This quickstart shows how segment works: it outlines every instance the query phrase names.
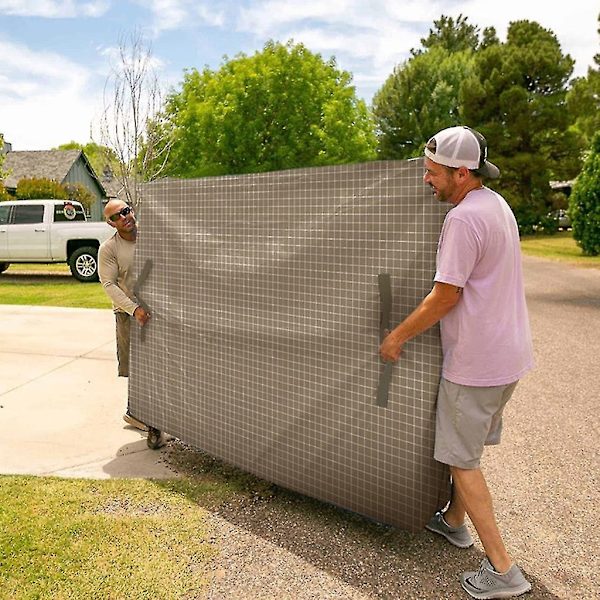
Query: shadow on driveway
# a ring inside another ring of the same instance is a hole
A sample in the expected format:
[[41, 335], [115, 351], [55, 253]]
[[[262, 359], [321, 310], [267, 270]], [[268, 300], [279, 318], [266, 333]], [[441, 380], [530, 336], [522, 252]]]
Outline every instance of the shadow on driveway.
[[[212, 565], [211, 584], [207, 599], [225, 598], [364, 599], [368, 598], [405, 599], [459, 599], [467, 597], [458, 580], [459, 573], [477, 569], [484, 555], [478, 545], [464, 551], [454, 547], [437, 535], [427, 532], [413, 534], [373, 522], [356, 514], [278, 487], [243, 473], [203, 453], [173, 442], [168, 449], [166, 461], [198, 485], [187, 488], [186, 497], [208, 511], [207, 522], [212, 533], [211, 541], [219, 551]], [[221, 490], [230, 486], [232, 481], [238, 481], [242, 487], [225, 500], [215, 501], [205, 490], [211, 483]], [[561, 598], [548, 590], [536, 577], [526, 574], [534, 586], [527, 598], [538, 600]], [[169, 487], [169, 481], [156, 484]]]

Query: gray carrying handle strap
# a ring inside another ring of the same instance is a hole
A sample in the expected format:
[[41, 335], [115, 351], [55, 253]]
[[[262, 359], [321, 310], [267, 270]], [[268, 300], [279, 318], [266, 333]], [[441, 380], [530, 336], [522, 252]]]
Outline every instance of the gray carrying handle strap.
[[[378, 283], [380, 299], [380, 342], [383, 340], [390, 327], [390, 322], [392, 303], [391, 276], [387, 273], [382, 273], [378, 275]], [[382, 368], [379, 378], [376, 400], [376, 405], [380, 407], [387, 407], [388, 403], [388, 396], [392, 373], [393, 363], [387, 361]]]
[[[142, 287], [146, 281], [152, 268], [153, 264], [151, 259], [147, 259], [144, 264], [142, 269], [133, 287], [134, 294], [138, 303], [146, 312], [151, 313], [151, 312], [148, 306], [140, 296], [139, 292]], [[145, 343], [146, 335], [146, 331], [147, 323], [141, 330], [141, 341]]]

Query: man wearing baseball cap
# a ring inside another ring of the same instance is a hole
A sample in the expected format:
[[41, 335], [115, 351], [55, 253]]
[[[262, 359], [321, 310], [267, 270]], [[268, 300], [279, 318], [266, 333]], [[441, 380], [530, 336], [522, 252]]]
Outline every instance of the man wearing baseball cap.
[[500, 177], [499, 169], [487, 159], [487, 142], [480, 132], [461, 126], [444, 129], [432, 137], [426, 145], [424, 182], [430, 185], [436, 198], [453, 205], [446, 217], [440, 235], [433, 288], [416, 309], [385, 338], [379, 351], [385, 361], [397, 361], [404, 343], [440, 321], [443, 366], [437, 405], [434, 459], [450, 466], [453, 484], [452, 498], [445, 511], [437, 513], [427, 525], [428, 529], [443, 536], [456, 547], [467, 548], [474, 543], [464, 521], [468, 513], [487, 555], [478, 571], [465, 573], [460, 577], [463, 588], [474, 598], [505, 598], [518, 596], [530, 590], [531, 586], [507, 552], [497, 526], [490, 493], [479, 465], [484, 446], [500, 443], [503, 410], [521, 377], [533, 367], [533, 352], [523, 283], [518, 228], [513, 213], [504, 198], [482, 184], [484, 179]]

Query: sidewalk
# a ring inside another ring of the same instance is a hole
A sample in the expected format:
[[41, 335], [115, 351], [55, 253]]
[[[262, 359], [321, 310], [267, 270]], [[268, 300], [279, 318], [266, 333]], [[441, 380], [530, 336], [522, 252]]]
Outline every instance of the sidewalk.
[[0, 474], [25, 474], [104, 478], [119, 477], [168, 478], [176, 476], [162, 461], [163, 452], [150, 450], [146, 444], [145, 434], [127, 426], [122, 419], [127, 400], [127, 379], [117, 377], [113, 313], [108, 310], [0, 305], [0, 424], [2, 431], [0, 438]]

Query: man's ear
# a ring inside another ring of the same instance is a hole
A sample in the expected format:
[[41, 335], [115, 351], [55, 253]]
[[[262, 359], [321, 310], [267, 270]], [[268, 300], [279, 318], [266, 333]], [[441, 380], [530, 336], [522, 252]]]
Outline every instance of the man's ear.
[[470, 172], [468, 168], [463, 166], [462, 166], [458, 168], [457, 172], [461, 178], [464, 178], [469, 176]]
[[106, 223], [111, 227], [115, 228], [115, 224], [109, 219], [106, 219]]

